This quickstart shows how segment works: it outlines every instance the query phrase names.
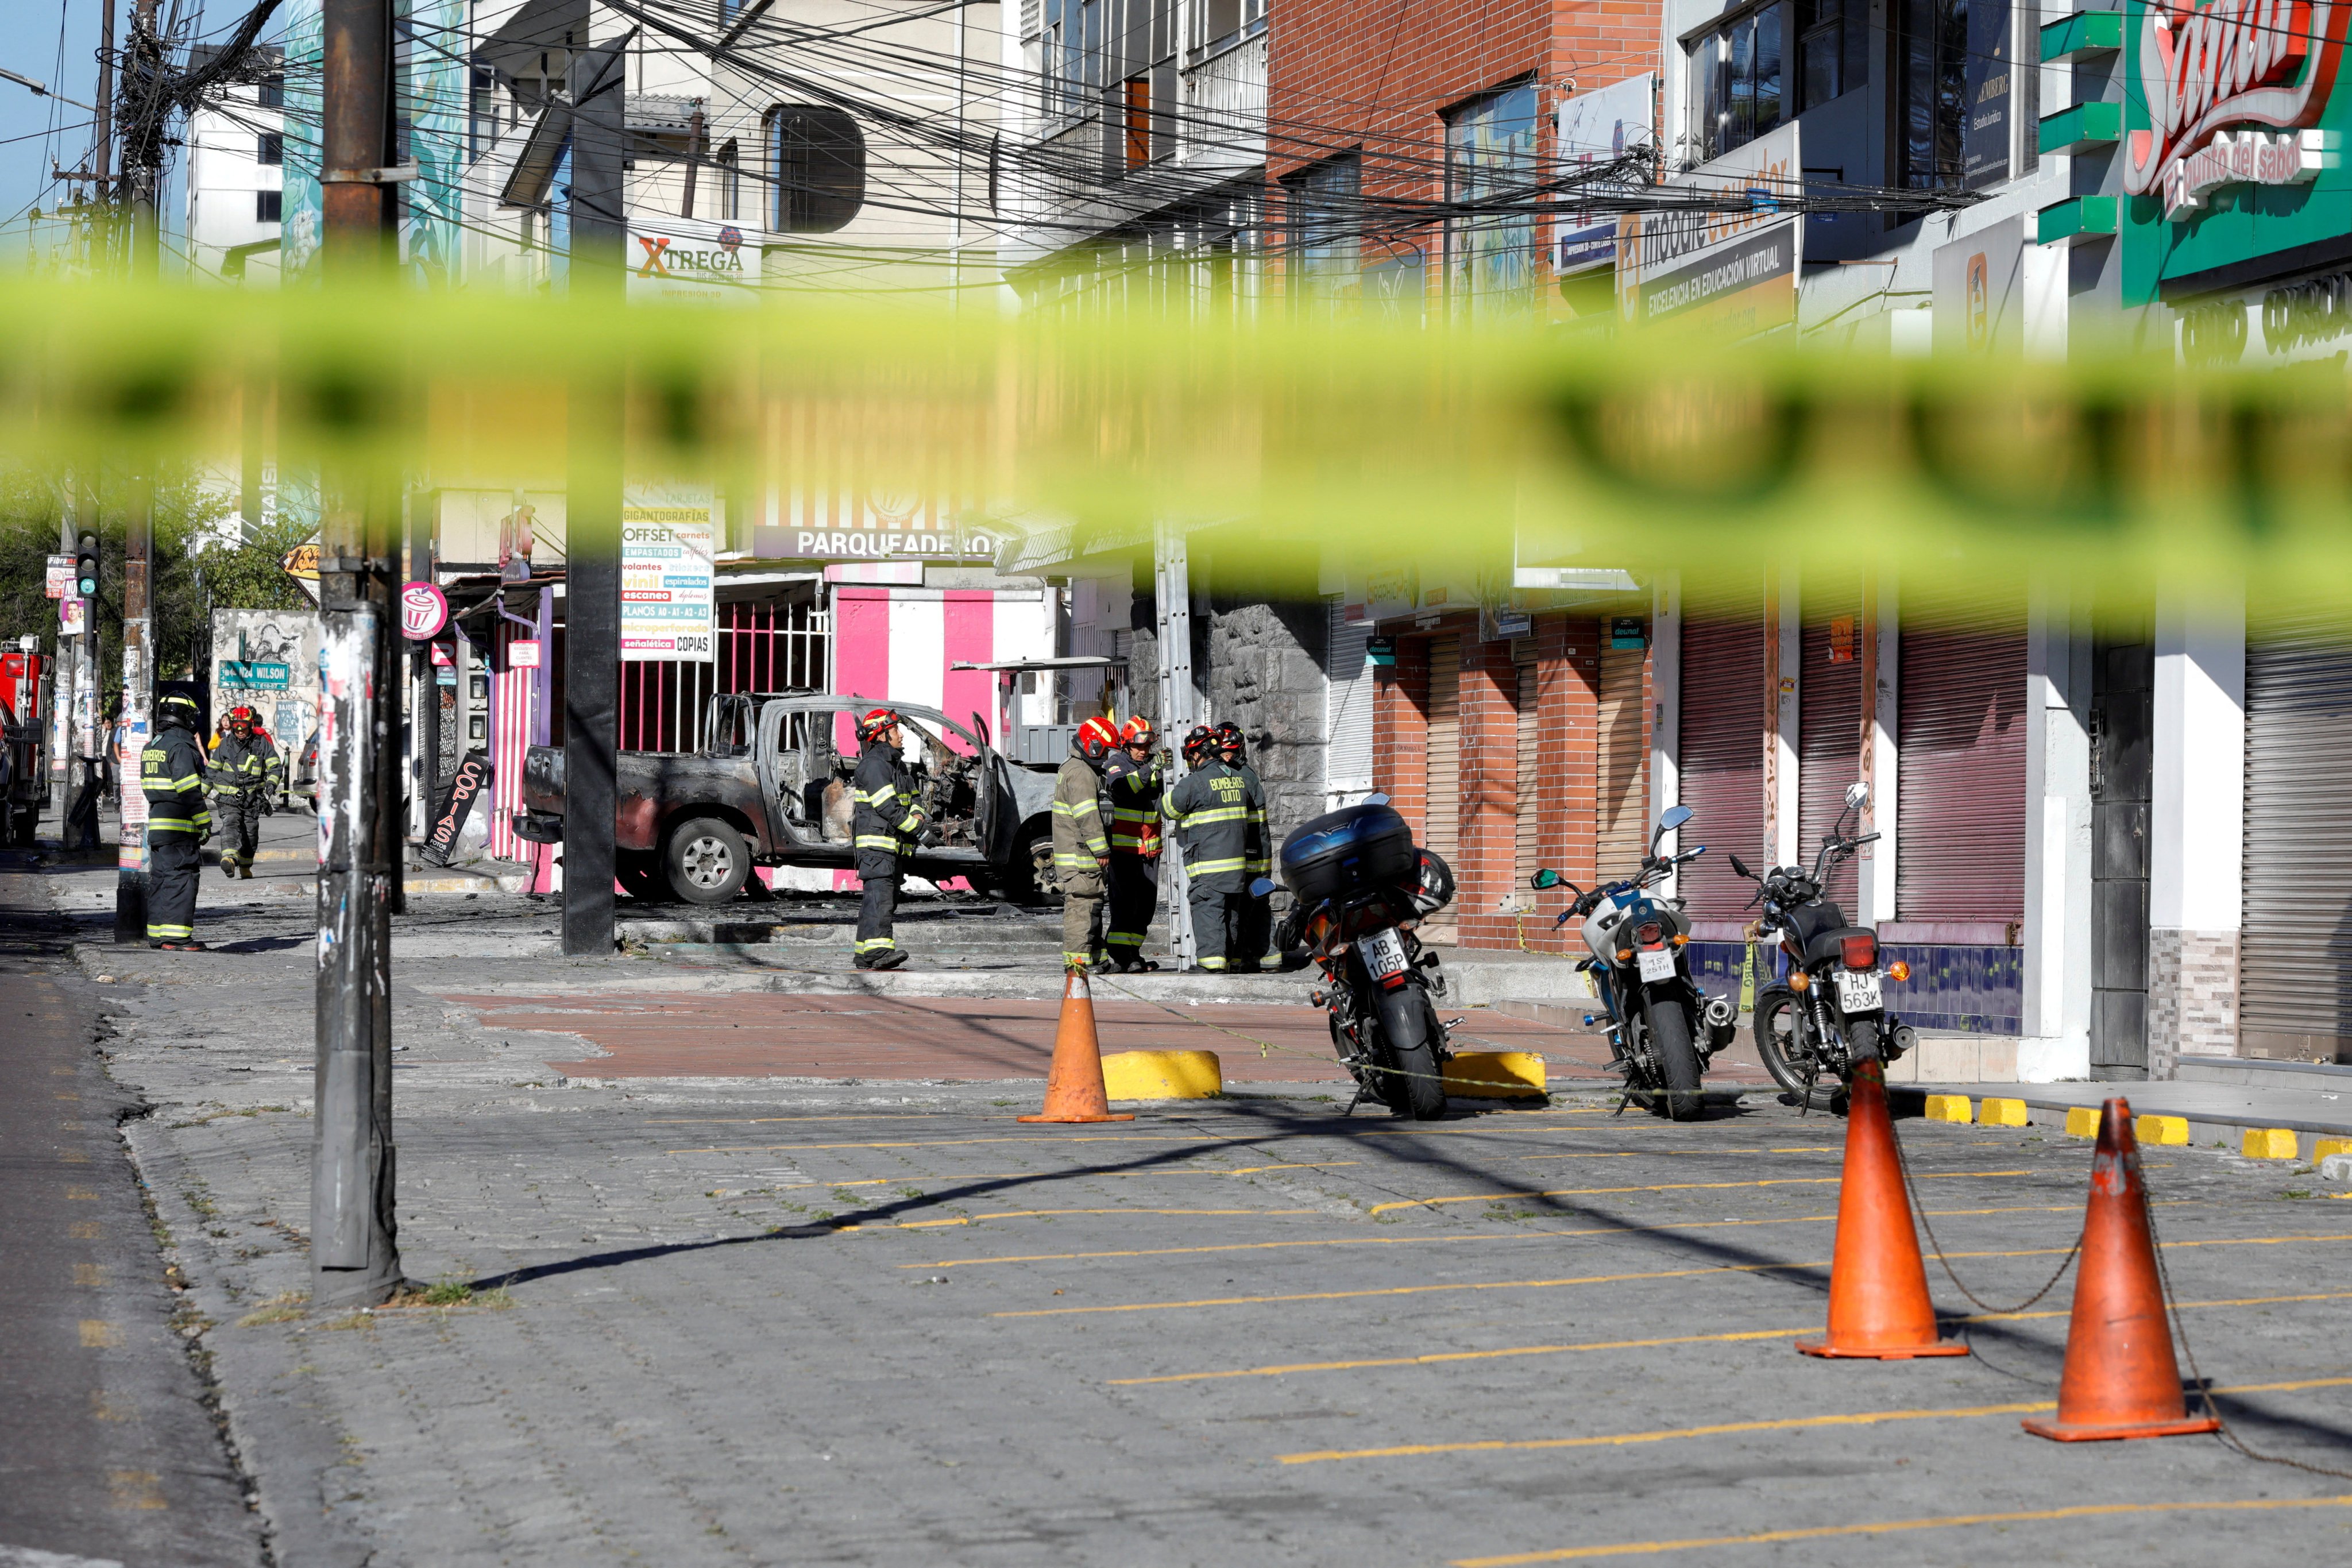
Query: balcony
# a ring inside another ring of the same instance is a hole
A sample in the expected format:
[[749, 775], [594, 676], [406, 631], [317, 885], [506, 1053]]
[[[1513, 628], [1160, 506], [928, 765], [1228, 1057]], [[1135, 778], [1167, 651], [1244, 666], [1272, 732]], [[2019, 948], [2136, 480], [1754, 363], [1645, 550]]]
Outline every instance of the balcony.
[[1265, 158], [1269, 37], [1262, 31], [1222, 53], [1180, 73], [1179, 100], [1181, 119], [1176, 161], [1180, 167], [1214, 174], [1240, 173], [1262, 163]]

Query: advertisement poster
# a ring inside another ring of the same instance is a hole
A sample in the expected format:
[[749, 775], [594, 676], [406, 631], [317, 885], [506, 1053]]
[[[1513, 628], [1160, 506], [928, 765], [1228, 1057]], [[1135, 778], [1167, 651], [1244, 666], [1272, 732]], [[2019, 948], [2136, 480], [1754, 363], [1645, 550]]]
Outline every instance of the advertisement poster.
[[733, 223], [650, 216], [632, 217], [626, 259], [630, 268], [626, 289], [633, 303], [651, 300], [710, 304], [755, 304], [761, 280], [761, 251], [756, 244], [746, 245], [741, 229]]
[[1791, 121], [1668, 183], [1745, 196], [1745, 210], [1633, 213], [1621, 217], [1616, 283], [1622, 318], [1631, 326], [1646, 326], [1670, 321], [1679, 326], [1708, 328], [1719, 340], [1731, 341], [1796, 321], [1803, 219], [1784, 214], [1784, 201], [1802, 193], [1798, 121]]
[[2007, 0], [1971, 0], [1967, 10], [1968, 60], [1963, 75], [1965, 100], [1961, 142], [1963, 184], [1976, 190], [2010, 178], [2012, 86], [2011, 9]]
[[716, 659], [715, 573], [716, 534], [709, 506], [624, 505], [622, 551], [621, 657], [623, 661], [674, 660], [709, 662]]

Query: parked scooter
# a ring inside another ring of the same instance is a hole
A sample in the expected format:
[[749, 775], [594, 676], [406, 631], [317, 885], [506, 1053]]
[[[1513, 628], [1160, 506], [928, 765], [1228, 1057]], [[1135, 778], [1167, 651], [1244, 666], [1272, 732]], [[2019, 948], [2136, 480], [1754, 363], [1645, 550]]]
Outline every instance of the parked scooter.
[[[1848, 924], [1844, 912], [1822, 895], [1827, 874], [1880, 835], [1845, 837], [1847, 822], [1869, 798], [1868, 786], [1858, 781], [1846, 792], [1846, 811], [1824, 839], [1810, 873], [1801, 867], [1775, 868], [1761, 877], [1730, 856], [1734, 872], [1760, 884], [1751, 905], [1761, 901], [1759, 936], [1774, 940], [1790, 960], [1787, 977], [1759, 988], [1754, 1004], [1754, 1032], [1762, 1061], [1772, 1077], [1803, 1106], [1828, 1106], [1860, 1062], [1874, 1058], [1891, 1063], [1916, 1044], [1916, 1034], [1885, 1009], [1876, 932]], [[1897, 960], [1884, 970], [1885, 979], [1908, 980], [1908, 964]]]
[[[1304, 947], [1321, 970], [1322, 984], [1309, 998], [1326, 1010], [1334, 1047], [1358, 1087], [1348, 1111], [1369, 1098], [1414, 1120], [1434, 1119], [1446, 1109], [1442, 1064], [1451, 1057], [1446, 1022], [1439, 1018], [1433, 998], [1445, 994], [1437, 955], [1423, 952], [1414, 928], [1454, 896], [1454, 875], [1442, 859], [1413, 845], [1410, 825], [1377, 794], [1364, 803], [1313, 819], [1286, 837], [1278, 860], [1283, 880], [1295, 896], [1276, 939], [1286, 953]], [[1251, 890], [1262, 898], [1275, 890], [1277, 883], [1260, 878]]]
[[1707, 1061], [1736, 1035], [1737, 1006], [1727, 998], [1709, 996], [1696, 984], [1686, 960], [1690, 924], [1681, 900], [1658, 898], [1649, 890], [1679, 866], [1706, 853], [1704, 845], [1673, 857], [1657, 856], [1663, 836], [1692, 820], [1690, 809], [1677, 805], [1662, 814], [1640, 868], [1633, 877], [1584, 892], [1550, 868], [1538, 870], [1530, 879], [1537, 890], [1564, 886], [1578, 896], [1554, 924], [1582, 919], [1581, 935], [1592, 956], [1579, 962], [1578, 969], [1591, 974], [1608, 1019], [1612, 1068], [1626, 1079], [1627, 1100], [1662, 1110], [1672, 1120], [1696, 1119], [1703, 1106], [1700, 1084]]

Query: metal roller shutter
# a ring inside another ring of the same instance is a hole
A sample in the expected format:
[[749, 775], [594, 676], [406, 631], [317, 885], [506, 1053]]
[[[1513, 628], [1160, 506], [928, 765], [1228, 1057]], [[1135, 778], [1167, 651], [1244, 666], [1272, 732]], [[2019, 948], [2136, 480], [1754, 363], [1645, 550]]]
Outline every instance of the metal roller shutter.
[[1969, 596], [1904, 595], [1899, 664], [1896, 919], [1906, 921], [2021, 921], [2023, 909], [2026, 803], [2026, 663], [2022, 592]]
[[1366, 652], [1373, 624], [1366, 619], [1348, 620], [1341, 600], [1329, 600], [1327, 661], [1326, 791], [1330, 793], [1369, 791], [1372, 784], [1372, 757], [1374, 685]]
[[2247, 652], [2243, 900], [2239, 1010], [2242, 1050], [2286, 1058], [2335, 1060], [2352, 1044], [2352, 649], [2346, 642], [2346, 617], [2340, 610], [2327, 616], [2273, 623], [2251, 632]]
[[[1808, 594], [1807, 607], [1824, 618], [1802, 628], [1801, 643], [1799, 743], [1800, 770], [1798, 856], [1810, 868], [1822, 842], [1845, 812], [1844, 792], [1858, 780], [1864, 742], [1858, 600], [1851, 595], [1820, 596]], [[1857, 866], [1851, 858], [1832, 874], [1825, 892], [1851, 916], [1856, 908]]]
[[[1758, 870], [1771, 862], [1764, 827], [1764, 743], [1771, 696], [1765, 685], [1765, 629], [1760, 595], [1739, 605], [1691, 606], [1683, 627], [1680, 745], [1680, 802], [1696, 815], [1679, 840], [1685, 849], [1704, 843], [1709, 852], [1683, 869], [1678, 885], [1695, 919], [1742, 919], [1754, 886], [1733, 874], [1727, 858], [1736, 853]], [[1612, 879], [1629, 874], [1633, 867], [1609, 866], [1602, 874]]]
[[1597, 876], [1605, 879], [1631, 873], [1645, 850], [1649, 822], [1649, 748], [1644, 731], [1646, 648], [1608, 648], [1601, 650], [1597, 753]]
[[[1461, 875], [1459, 865], [1461, 805], [1459, 756], [1459, 638], [1443, 636], [1430, 640], [1426, 753], [1426, 809], [1423, 845], [1456, 870], [1457, 885]], [[1424, 934], [1428, 940], [1451, 941], [1455, 925], [1453, 905], [1425, 922]]]
[[1520, 639], [1514, 647], [1517, 680], [1516, 739], [1517, 748], [1517, 809], [1515, 822], [1515, 864], [1513, 891], [1525, 890], [1533, 873], [1541, 867], [1540, 804], [1539, 692], [1534, 638]]

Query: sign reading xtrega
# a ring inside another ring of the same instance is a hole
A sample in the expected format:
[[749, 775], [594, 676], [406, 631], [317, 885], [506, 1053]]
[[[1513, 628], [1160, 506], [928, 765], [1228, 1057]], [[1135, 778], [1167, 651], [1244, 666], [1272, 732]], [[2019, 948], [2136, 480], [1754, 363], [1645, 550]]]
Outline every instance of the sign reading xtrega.
[[[2140, 14], [2134, 68], [2148, 123], [2127, 130], [2123, 151], [2124, 185], [2135, 196], [2162, 193], [2166, 218], [2179, 223], [2200, 215], [2210, 193], [2229, 184], [2283, 185], [2307, 183], [2330, 163], [2336, 151], [2328, 133], [2311, 130], [2326, 112], [2342, 50], [2348, 6], [2345, 0], [2217, 0], [2210, 5], [2151, 3]], [[2231, 133], [2233, 126], [2270, 126], [2294, 134]]]
[[716, 302], [748, 302], [755, 300], [761, 278], [761, 251], [735, 225], [666, 219], [659, 229], [633, 226], [628, 287], [632, 297]]

